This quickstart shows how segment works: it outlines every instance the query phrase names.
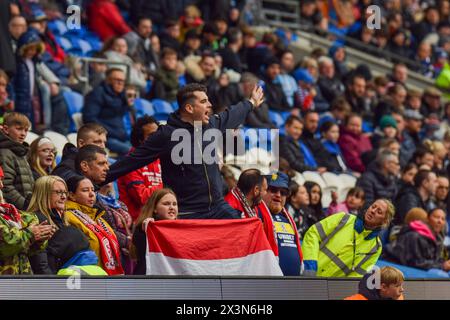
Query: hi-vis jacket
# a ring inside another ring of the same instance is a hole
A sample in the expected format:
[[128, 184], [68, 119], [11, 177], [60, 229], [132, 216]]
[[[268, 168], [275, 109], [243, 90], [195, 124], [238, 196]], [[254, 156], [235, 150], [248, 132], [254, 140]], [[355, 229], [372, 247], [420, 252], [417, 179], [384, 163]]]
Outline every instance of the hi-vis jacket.
[[306, 271], [315, 272], [317, 276], [330, 277], [361, 277], [368, 272], [377, 261], [381, 253], [382, 247], [380, 239], [378, 237], [379, 230], [366, 230], [362, 219], [354, 215], [341, 212], [322, 220], [311, 227], [307, 232], [303, 240], [302, 246], [304, 262], [304, 267]]

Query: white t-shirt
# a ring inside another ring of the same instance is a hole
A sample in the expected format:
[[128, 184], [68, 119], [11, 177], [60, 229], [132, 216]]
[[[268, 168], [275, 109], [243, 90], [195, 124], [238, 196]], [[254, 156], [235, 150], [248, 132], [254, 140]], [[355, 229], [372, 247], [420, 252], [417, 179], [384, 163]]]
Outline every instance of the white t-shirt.
[[30, 59], [26, 59], [25, 62], [28, 68], [30, 77], [29, 76], [30, 86], [30, 95], [32, 96], [34, 91], [35, 79], [35, 67], [33, 61]]

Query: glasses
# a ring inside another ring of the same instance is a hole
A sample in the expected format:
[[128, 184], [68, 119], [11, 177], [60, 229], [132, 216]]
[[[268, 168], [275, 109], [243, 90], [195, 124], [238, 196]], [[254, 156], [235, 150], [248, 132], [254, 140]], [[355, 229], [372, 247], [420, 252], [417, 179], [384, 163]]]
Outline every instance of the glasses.
[[111, 81], [116, 83], [119, 84], [124, 84], [125, 82], [125, 80], [124, 79], [112, 78]]
[[46, 149], [39, 150], [39, 152], [47, 153], [50, 154], [52, 153], [56, 155], [57, 154], [57, 150], [55, 149], [48, 148]]
[[289, 190], [283, 188], [273, 187], [274, 186], [269, 186], [268, 189], [269, 192], [275, 194], [279, 192], [280, 192], [281, 196], [288, 196], [289, 194]]
[[62, 196], [66, 197], [68, 196], [68, 192], [67, 191], [53, 190], [52, 189], [52, 193], [56, 193], [59, 197], [63, 197]]
[[436, 188], [441, 189], [449, 190], [449, 187], [447, 186], [439, 186]]

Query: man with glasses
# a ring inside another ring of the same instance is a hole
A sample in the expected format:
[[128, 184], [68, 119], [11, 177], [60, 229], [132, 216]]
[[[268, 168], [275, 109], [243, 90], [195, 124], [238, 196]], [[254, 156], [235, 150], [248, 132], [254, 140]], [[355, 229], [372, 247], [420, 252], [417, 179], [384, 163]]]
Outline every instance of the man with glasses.
[[124, 116], [129, 116], [130, 109], [128, 105], [125, 93], [125, 86], [126, 78], [125, 74], [121, 69], [115, 68], [110, 68], [106, 74], [106, 80], [97, 87], [92, 90], [86, 97], [85, 104], [82, 113], [84, 123], [100, 123], [108, 132], [108, 138], [106, 143], [106, 147], [119, 155], [125, 155], [129, 150], [131, 146], [128, 135], [124, 123]]
[[289, 195], [288, 176], [280, 171], [266, 177], [268, 182], [268, 189], [263, 198], [263, 202], [258, 207], [258, 215], [263, 223], [266, 234], [273, 251], [279, 259], [280, 266], [285, 276], [299, 276], [302, 271], [302, 254], [299, 237], [295, 223], [293, 219], [285, 208], [286, 200]]

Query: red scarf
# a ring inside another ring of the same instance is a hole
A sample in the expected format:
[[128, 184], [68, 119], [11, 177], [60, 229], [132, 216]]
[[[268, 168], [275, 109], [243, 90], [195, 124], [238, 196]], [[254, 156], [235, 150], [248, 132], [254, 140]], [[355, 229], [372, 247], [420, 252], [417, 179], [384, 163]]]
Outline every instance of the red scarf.
[[248, 202], [246, 197], [238, 187], [236, 187], [231, 190], [231, 194], [239, 201], [243, 208], [244, 212], [246, 218], [256, 217], [258, 215], [257, 214], [256, 210], [252, 208]]
[[112, 233], [108, 227], [101, 218], [94, 222], [88, 215], [80, 211], [76, 210], [72, 210], [75, 216], [91, 231], [96, 235], [99, 241], [100, 251], [102, 264], [104, 269], [108, 275], [123, 275], [124, 273], [120, 260], [120, 250], [117, 238], [114, 233]]
[[0, 214], [2, 218], [3, 218], [11, 224], [18, 227], [20, 229], [21, 229], [23, 225], [22, 220], [20, 213], [16, 207], [14, 205], [5, 203], [4, 204], [0, 204]]

